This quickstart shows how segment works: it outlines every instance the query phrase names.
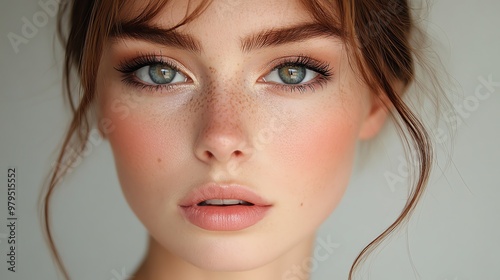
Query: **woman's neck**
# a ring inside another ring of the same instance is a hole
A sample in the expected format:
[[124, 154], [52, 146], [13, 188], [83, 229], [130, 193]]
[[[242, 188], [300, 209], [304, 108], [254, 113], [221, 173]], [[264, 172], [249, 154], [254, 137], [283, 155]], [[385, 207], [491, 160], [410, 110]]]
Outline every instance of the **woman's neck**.
[[226, 272], [210, 271], [201, 269], [172, 254], [150, 237], [148, 249], [145, 259], [134, 274], [133, 280], [166, 280], [170, 279], [183, 280], [222, 280], [226, 279], [231, 280], [236, 279], [241, 280], [252, 279], [272, 280], [279, 279], [287, 279], [287, 275], [297, 280], [305, 280], [309, 279], [309, 272], [303, 269], [305, 263], [311, 256], [315, 238], [314, 235], [300, 243], [286, 253], [267, 265], [252, 270], [233, 272]]

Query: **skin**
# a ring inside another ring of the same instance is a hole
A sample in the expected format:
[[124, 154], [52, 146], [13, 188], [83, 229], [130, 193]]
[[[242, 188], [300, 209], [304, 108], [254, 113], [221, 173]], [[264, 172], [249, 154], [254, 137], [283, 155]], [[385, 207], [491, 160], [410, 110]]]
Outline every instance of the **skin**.
[[[146, 228], [151, 238], [146, 256], [133, 279], [279, 279], [296, 265], [300, 265], [311, 256], [316, 230], [338, 205], [347, 186], [351, 173], [356, 141], [375, 136], [386, 119], [386, 110], [363, 83], [349, 64], [345, 47], [340, 39], [332, 37], [313, 38], [305, 41], [257, 49], [247, 53], [241, 51], [239, 41], [242, 36], [268, 29], [312, 21], [311, 17], [299, 3], [285, 0], [228, 1], [215, 1], [198, 19], [178, 29], [200, 40], [203, 50], [197, 53], [138, 40], [126, 39], [107, 43], [100, 64], [97, 83], [98, 115], [101, 130], [110, 142], [123, 192], [131, 208]], [[207, 231], [190, 224], [177, 211], [178, 202], [195, 187], [207, 182], [244, 184], [272, 203], [272, 207], [264, 219], [250, 228], [232, 232]], [[169, 90], [151, 91], [125, 84], [119, 71], [114, 69], [122, 62], [150, 52], [175, 61], [191, 80], [174, 86]], [[272, 61], [285, 57], [305, 55], [330, 65], [333, 75], [327, 83], [301, 93], [280, 89], [261, 79], [273, 70]], [[166, 28], [178, 23], [185, 11], [184, 0], [170, 2], [152, 23]], [[230, 4], [231, 12], [225, 12]]]

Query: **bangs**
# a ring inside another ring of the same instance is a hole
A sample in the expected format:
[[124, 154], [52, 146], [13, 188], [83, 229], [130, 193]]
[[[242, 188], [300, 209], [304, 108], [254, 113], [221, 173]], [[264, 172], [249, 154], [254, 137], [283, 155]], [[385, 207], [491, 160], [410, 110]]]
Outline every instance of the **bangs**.
[[[99, 20], [111, 20], [108, 24], [110, 32], [116, 35], [120, 34], [121, 26], [142, 26], [153, 25], [150, 23], [157, 19], [161, 12], [165, 10], [169, 0], [158, 0], [140, 1], [126, 0], [116, 1], [102, 1], [105, 2], [113, 2], [115, 3], [107, 7], [101, 7], [105, 10], [111, 8], [108, 12], [103, 12], [102, 15], [115, 15], [105, 18]], [[306, 9], [315, 21], [318, 24], [325, 28], [336, 31], [335, 33], [341, 35], [342, 39], [347, 32], [344, 27], [342, 16], [343, 12], [338, 10], [340, 8], [335, 1], [313, 0], [296, 0]], [[173, 30], [194, 20], [207, 9], [213, 0], [204, 0], [195, 6], [192, 2], [199, 2], [197, 1], [187, 1], [185, 13], [183, 19], [168, 30]]]
[[[165, 10], [167, 5], [171, 1], [167, 0], [159, 0], [139, 1], [126, 0], [122, 1], [119, 1], [115, 20], [111, 24], [111, 28], [110, 30], [113, 35], [119, 35], [122, 26], [145, 26], [152, 25], [151, 22], [157, 19], [160, 13]], [[194, 20], [209, 6], [212, 1], [210, 0], [200, 1], [198, 5], [194, 6], [191, 1], [187, 1], [184, 17], [175, 25], [169, 28], [168, 30], [173, 30]]]
[[346, 34], [348, 34], [350, 30], [347, 30], [345, 23], [345, 12], [343, 8], [343, 5], [339, 5], [339, 1], [325, 0], [300, 0], [300, 2], [309, 13], [315, 19], [316, 23], [331, 30], [337, 30], [340, 37], [345, 39]]

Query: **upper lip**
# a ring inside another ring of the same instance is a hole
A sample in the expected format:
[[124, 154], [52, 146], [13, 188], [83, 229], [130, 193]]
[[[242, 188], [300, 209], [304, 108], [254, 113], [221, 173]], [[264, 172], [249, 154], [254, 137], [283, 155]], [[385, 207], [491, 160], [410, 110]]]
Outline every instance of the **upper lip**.
[[213, 199], [235, 199], [245, 201], [253, 204], [257, 206], [269, 206], [272, 204], [262, 197], [257, 194], [249, 188], [245, 186], [237, 184], [220, 184], [211, 182], [197, 187], [191, 191], [180, 201], [179, 205], [185, 207], [193, 206], [206, 200]]

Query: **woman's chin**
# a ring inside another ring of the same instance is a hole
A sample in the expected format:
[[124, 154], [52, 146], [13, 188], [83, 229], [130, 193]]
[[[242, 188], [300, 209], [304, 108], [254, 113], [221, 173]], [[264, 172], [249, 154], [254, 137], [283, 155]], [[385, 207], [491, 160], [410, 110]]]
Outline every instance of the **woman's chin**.
[[213, 254], [206, 255], [202, 254], [197, 256], [191, 256], [187, 261], [199, 269], [214, 272], [241, 272], [254, 270], [264, 266], [269, 263], [269, 256], [263, 253], [257, 256], [249, 256], [242, 254], [236, 256], [233, 254], [227, 254], [213, 258]]
[[235, 243], [234, 245], [224, 244], [212, 244], [208, 246], [204, 245], [200, 246], [194, 246], [187, 250], [182, 250], [178, 253], [180, 258], [198, 268], [204, 270], [216, 272], [233, 272], [253, 270], [271, 263], [272, 261], [280, 256], [280, 252], [273, 250], [259, 248], [259, 246], [250, 242], [246, 244], [239, 244]]

